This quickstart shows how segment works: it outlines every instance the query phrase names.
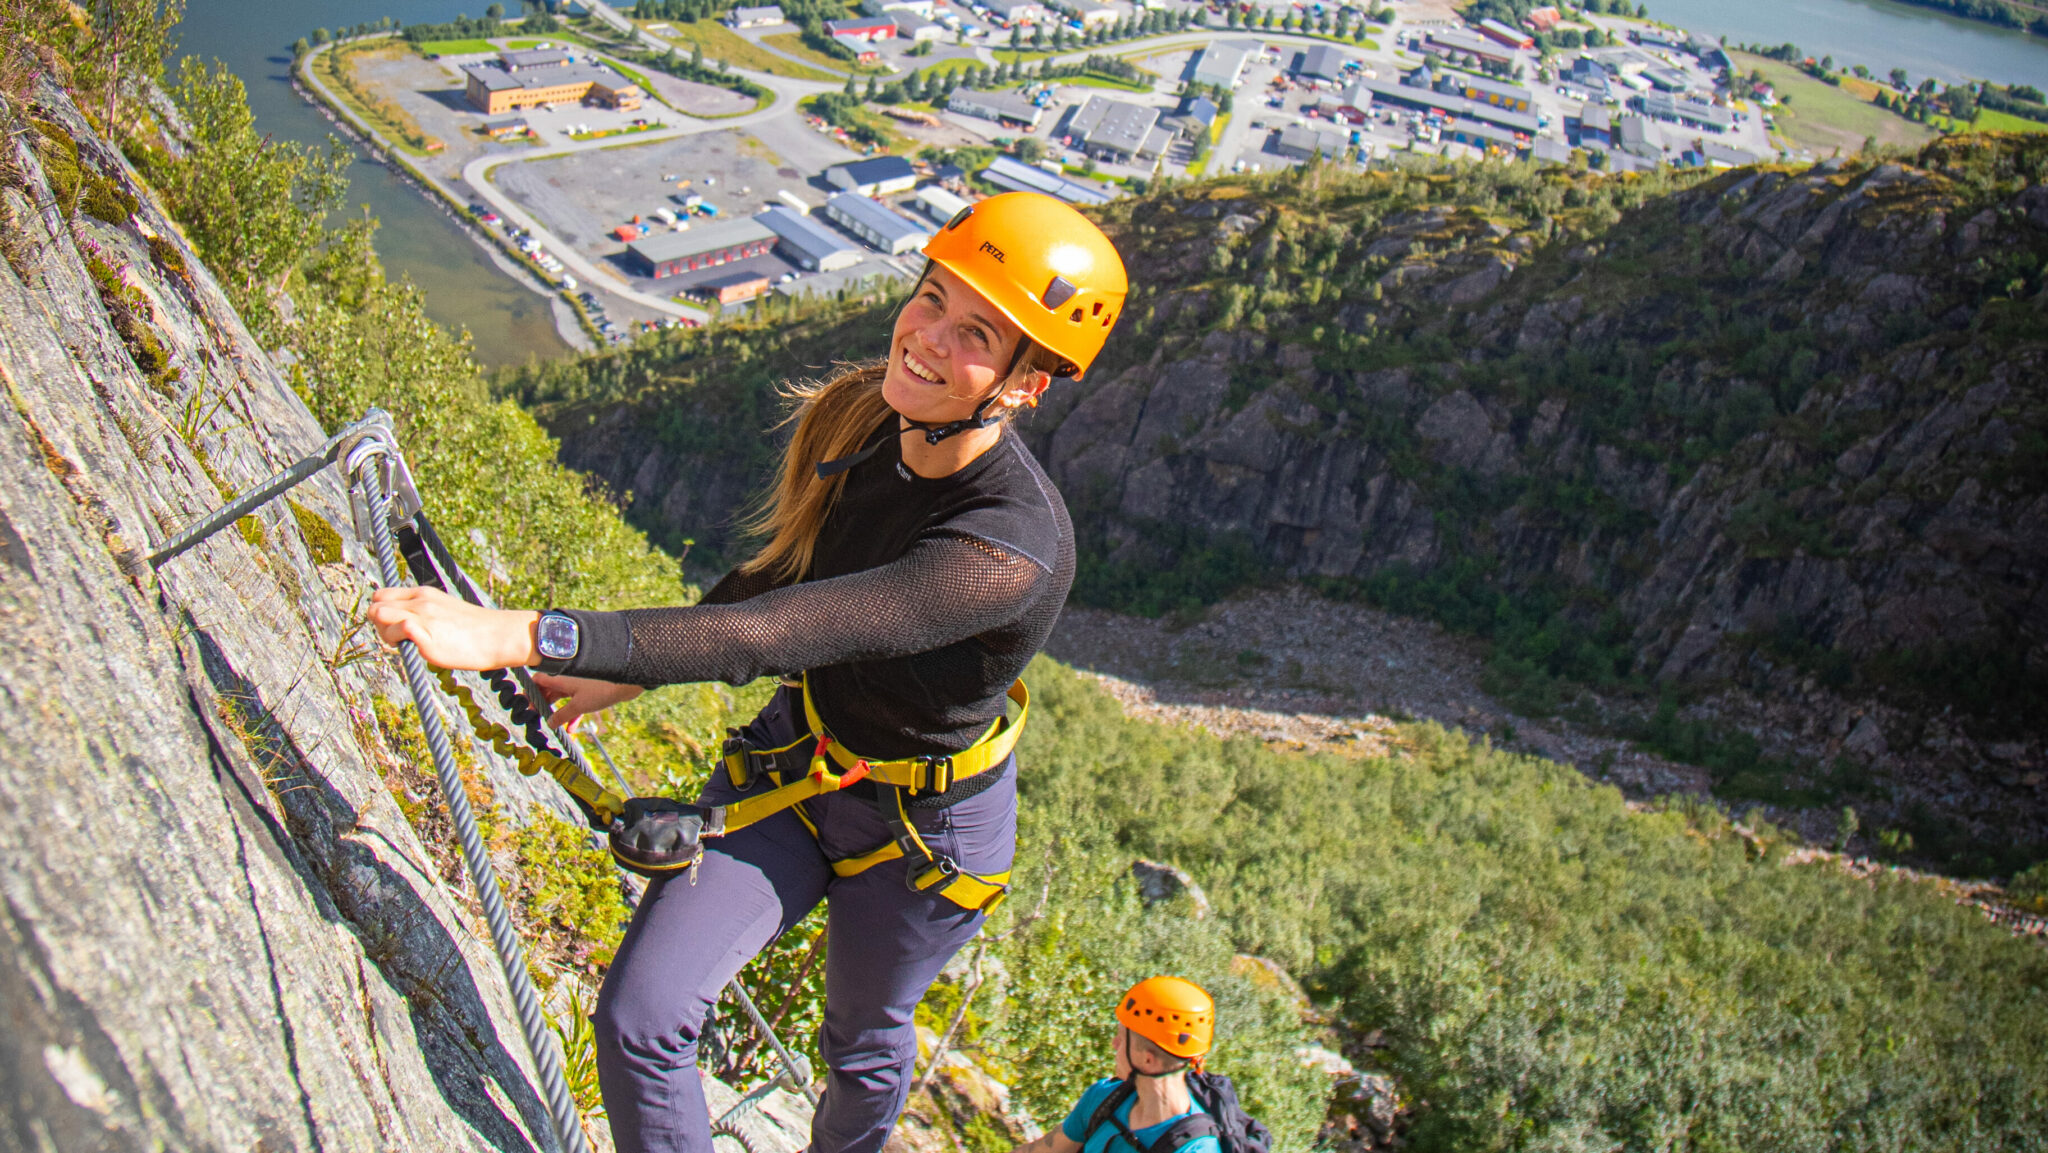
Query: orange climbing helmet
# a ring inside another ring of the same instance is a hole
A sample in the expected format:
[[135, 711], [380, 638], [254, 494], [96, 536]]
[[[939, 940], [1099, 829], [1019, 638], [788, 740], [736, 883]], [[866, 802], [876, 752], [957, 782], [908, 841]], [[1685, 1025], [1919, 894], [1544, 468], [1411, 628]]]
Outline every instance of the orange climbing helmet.
[[1118, 1021], [1170, 1054], [1192, 1060], [1198, 1065], [1213, 1043], [1215, 1015], [1213, 999], [1201, 988], [1188, 980], [1171, 976], [1157, 976], [1142, 981], [1130, 989], [1119, 1004], [1116, 1015]]
[[1059, 375], [1079, 378], [1100, 351], [1122, 309], [1128, 288], [1126, 269], [1114, 246], [1098, 227], [1067, 203], [1039, 193], [1010, 192], [994, 196], [959, 211], [923, 249], [926, 256], [966, 282], [1035, 341], [1067, 361]]

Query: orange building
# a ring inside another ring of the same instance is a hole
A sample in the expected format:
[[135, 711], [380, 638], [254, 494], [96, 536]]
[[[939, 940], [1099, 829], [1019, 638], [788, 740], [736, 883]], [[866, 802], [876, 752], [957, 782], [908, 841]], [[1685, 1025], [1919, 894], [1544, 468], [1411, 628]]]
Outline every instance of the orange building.
[[478, 110], [492, 116], [545, 104], [578, 103], [588, 100], [623, 111], [638, 110], [644, 97], [641, 88], [600, 64], [576, 61], [570, 53], [557, 49], [501, 52], [498, 62], [464, 66], [467, 101]]

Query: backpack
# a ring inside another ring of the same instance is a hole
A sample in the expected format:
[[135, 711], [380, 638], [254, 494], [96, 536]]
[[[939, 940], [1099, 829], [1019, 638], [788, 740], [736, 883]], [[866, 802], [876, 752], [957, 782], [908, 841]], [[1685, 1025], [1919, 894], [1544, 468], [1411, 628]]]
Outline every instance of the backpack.
[[1111, 1092], [1092, 1114], [1082, 1141], [1083, 1146], [1105, 1124], [1113, 1125], [1135, 1153], [1171, 1153], [1201, 1136], [1216, 1136], [1224, 1153], [1270, 1153], [1273, 1138], [1268, 1128], [1243, 1110], [1230, 1077], [1219, 1074], [1189, 1072], [1186, 1083], [1192, 1099], [1204, 1111], [1179, 1119], [1149, 1146], [1141, 1145], [1127, 1123], [1117, 1115], [1117, 1110], [1136, 1093], [1134, 1080], [1126, 1080]]

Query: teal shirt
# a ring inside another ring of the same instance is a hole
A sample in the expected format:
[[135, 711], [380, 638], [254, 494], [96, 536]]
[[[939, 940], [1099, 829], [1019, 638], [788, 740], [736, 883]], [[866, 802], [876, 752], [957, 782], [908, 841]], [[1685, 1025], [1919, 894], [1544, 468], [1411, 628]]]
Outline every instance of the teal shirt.
[[[1092, 1136], [1085, 1131], [1088, 1123], [1101, 1103], [1122, 1083], [1113, 1077], [1096, 1082], [1085, 1091], [1074, 1109], [1061, 1124], [1061, 1130], [1069, 1139], [1083, 1144], [1083, 1153], [1132, 1153], [1116, 1126], [1106, 1120]], [[1179, 1153], [1222, 1153], [1220, 1142], [1214, 1136], [1202, 1136], [1180, 1147]], [[1180, 1117], [1176, 1117], [1134, 1132], [1142, 1146], [1148, 1146], [1162, 1136]], [[1136, 1099], [1135, 1095], [1118, 1108], [1115, 1115], [1127, 1124]], [[1204, 1112], [1199, 1105], [1192, 1102], [1190, 1110], [1181, 1117]]]

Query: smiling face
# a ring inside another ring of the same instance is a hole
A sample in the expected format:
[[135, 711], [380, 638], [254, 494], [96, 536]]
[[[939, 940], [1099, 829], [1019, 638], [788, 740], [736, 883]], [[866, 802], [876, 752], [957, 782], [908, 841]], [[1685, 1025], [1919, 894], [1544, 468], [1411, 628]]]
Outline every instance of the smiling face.
[[882, 396], [895, 411], [913, 421], [942, 424], [971, 417], [977, 404], [991, 393], [1010, 366], [1023, 331], [950, 271], [935, 263], [896, 319]]

